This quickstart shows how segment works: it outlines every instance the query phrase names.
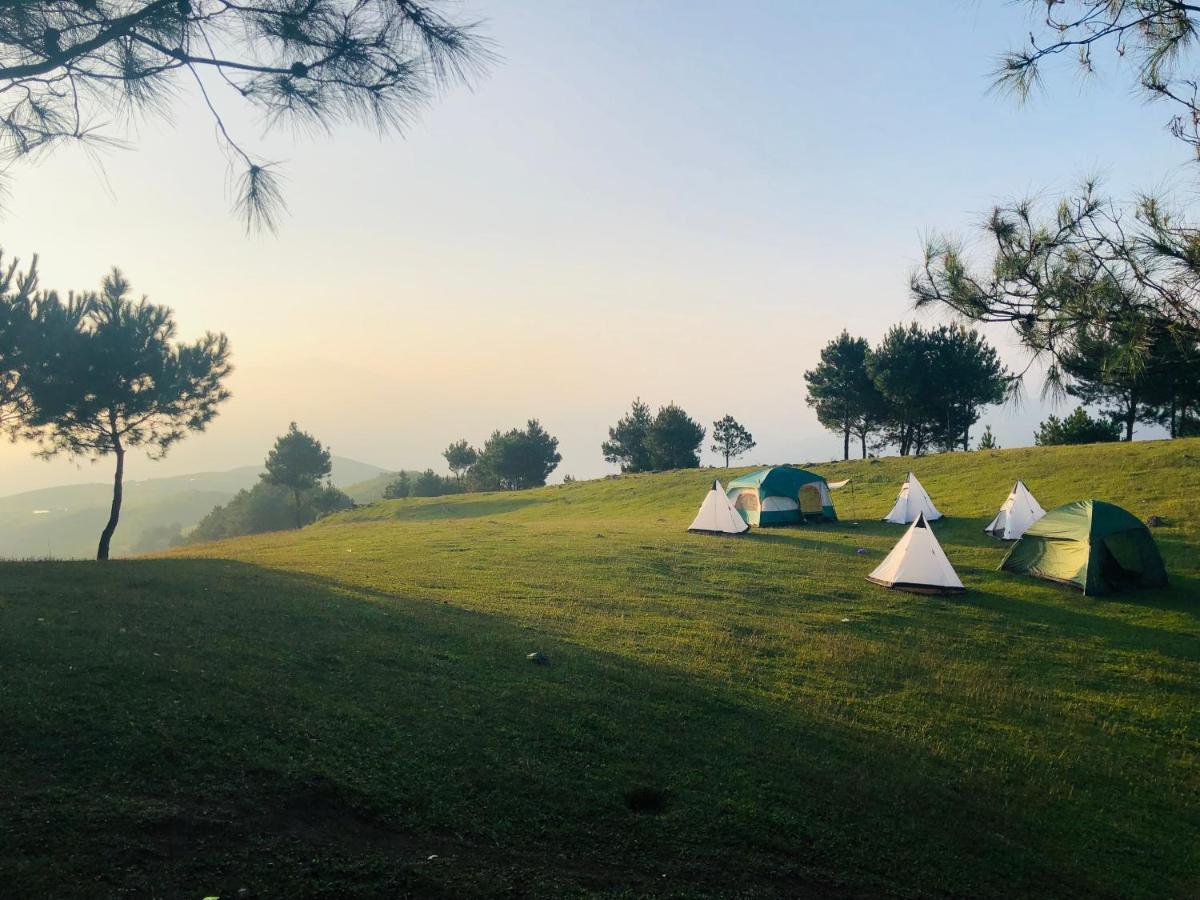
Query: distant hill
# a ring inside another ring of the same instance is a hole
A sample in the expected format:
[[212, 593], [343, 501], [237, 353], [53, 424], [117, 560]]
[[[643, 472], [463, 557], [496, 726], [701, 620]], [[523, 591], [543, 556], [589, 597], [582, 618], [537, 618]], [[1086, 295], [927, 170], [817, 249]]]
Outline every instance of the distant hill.
[[[383, 472], [359, 482], [344, 487], [338, 486], [356, 503], [362, 505], [376, 502], [382, 499], [385, 487], [400, 475], [400, 471], [393, 471], [389, 472]], [[407, 472], [411, 477], [415, 477], [418, 473], [414, 471]]]
[[[110, 483], [91, 483], [55, 487], [0, 497], [0, 558], [52, 557], [57, 558], [92, 557], [112, 499]], [[227, 503], [239, 490], [253, 486], [262, 470], [262, 466], [245, 466], [228, 470], [126, 482], [121, 522], [111, 548], [115, 556], [167, 548], [173, 535], [191, 528], [216, 505]], [[387, 473], [382, 468], [352, 459], [334, 456], [332, 482], [338, 487], [362, 483]]]

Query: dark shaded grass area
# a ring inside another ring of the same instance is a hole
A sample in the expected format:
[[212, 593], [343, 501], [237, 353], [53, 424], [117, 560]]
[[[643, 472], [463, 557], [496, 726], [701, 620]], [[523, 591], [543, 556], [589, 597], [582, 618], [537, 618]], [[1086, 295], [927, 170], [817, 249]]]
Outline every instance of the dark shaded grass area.
[[[9, 565], [0, 598], [0, 868], [6, 897], [189, 896], [419, 897], [621, 895], [702, 896], [1120, 896], [1127, 893], [1047, 838], [1060, 798], [1027, 795], [993, 775], [954, 768], [898, 735], [848, 728], [802, 706], [773, 704], [680, 672], [548, 637], [493, 616], [220, 559], [117, 562], [102, 569], [71, 563]], [[1004, 609], [1026, 627], [1088, 628], [1087, 616], [1023, 605]], [[1152, 637], [1131, 626], [1114, 639], [1138, 648]], [[871, 627], [902, 641], [904, 624], [877, 618]], [[1146, 852], [1146, 847], [1120, 847], [1120, 835], [1096, 835], [1116, 852]], [[550, 667], [530, 666], [523, 657], [533, 648], [549, 654]], [[1168, 641], [1154, 645], [1168, 654], [1196, 648]]]

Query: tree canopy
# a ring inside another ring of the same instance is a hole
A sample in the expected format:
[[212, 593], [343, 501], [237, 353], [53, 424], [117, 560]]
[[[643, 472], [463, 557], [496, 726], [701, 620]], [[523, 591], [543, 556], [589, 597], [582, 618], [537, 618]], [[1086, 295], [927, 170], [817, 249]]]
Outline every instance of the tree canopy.
[[751, 433], [728, 413], [721, 419], [713, 423], [713, 439], [712, 452], [723, 455], [725, 467], [728, 468], [731, 460], [748, 452], [757, 445]]
[[233, 202], [249, 227], [274, 228], [283, 202], [274, 164], [253, 153], [227, 124], [223, 111], [240, 104], [258, 113], [265, 131], [282, 127], [326, 131], [348, 122], [363, 122], [382, 132], [404, 130], [420, 108], [445, 87], [485, 68], [491, 55], [476, 23], [456, 22], [442, 11], [449, 5], [441, 0], [262, 0], [25, 0], [0, 3], [0, 157], [5, 165], [73, 141], [91, 146], [119, 143], [100, 122], [149, 114], [168, 114], [176, 98], [187, 92], [212, 118], [220, 149], [241, 169]]
[[700, 467], [699, 452], [705, 436], [705, 428], [689, 417], [685, 411], [673, 402], [659, 409], [647, 434], [645, 447], [649, 453], [653, 469], [657, 471]]
[[609, 428], [609, 439], [601, 444], [605, 461], [619, 465], [622, 472], [637, 472], [652, 471], [653, 461], [646, 443], [649, 432], [654, 423], [649, 405], [641, 401], [639, 396], [633, 401], [630, 411], [618, 421], [616, 425]]
[[461, 482], [467, 471], [474, 465], [478, 458], [478, 451], [470, 445], [466, 438], [450, 444], [442, 454], [451, 472], [457, 481]]
[[189, 432], [203, 430], [230, 396], [225, 382], [232, 370], [227, 337], [211, 332], [191, 344], [177, 342], [173, 313], [169, 308], [130, 298], [130, 284], [116, 268], [104, 279], [101, 291], [72, 294], [64, 302], [56, 293], [37, 290], [36, 265], [20, 275], [14, 263], [0, 284], [0, 416], [12, 436], [37, 443], [39, 455], [95, 459], [112, 454], [115, 458], [113, 497], [109, 518], [100, 536], [96, 558], [106, 560], [121, 511], [125, 457], [128, 449], [145, 448], [150, 458], [160, 458]]
[[1079, 191], [1049, 211], [1032, 198], [1002, 205], [992, 210], [983, 228], [990, 250], [990, 262], [975, 263], [963, 240], [936, 235], [926, 244], [923, 264], [911, 275], [910, 286], [917, 307], [940, 306], [970, 321], [1008, 324], [1034, 357], [1048, 356], [1052, 385], [1059, 379], [1061, 359], [1079, 350], [1078, 341], [1098, 326], [1120, 329], [1124, 349], [1131, 358], [1145, 358], [1151, 331], [1166, 331], [1181, 340], [1200, 331], [1200, 234], [1184, 226], [1158, 201], [1146, 197], [1132, 209], [1100, 195], [1095, 182], [1086, 182]]
[[287, 432], [277, 438], [265, 461], [265, 471], [262, 476], [263, 481], [291, 490], [294, 503], [295, 527], [300, 528], [303, 524], [302, 505], [303, 493], [314, 489], [332, 473], [332, 458], [330, 452], [312, 435], [299, 429], [296, 422], [291, 422]]
[[1078, 407], [1063, 420], [1053, 415], [1040, 423], [1035, 438], [1036, 445], [1041, 446], [1071, 444], [1082, 444], [1119, 441], [1120, 437], [1120, 425], [1114, 421], [1102, 419], [1092, 419], [1082, 407]]
[[557, 449], [559, 440], [549, 434], [536, 419], [530, 419], [524, 429], [515, 428], [505, 432], [497, 431], [488, 439], [469, 474], [475, 488], [486, 490], [518, 490], [543, 486], [562, 458]]
[[822, 348], [818, 365], [804, 373], [807, 390], [806, 403], [814, 409], [821, 425], [843, 437], [843, 459], [849, 459], [851, 436], [859, 437], [864, 459], [867, 453], [867, 439], [878, 429], [886, 412], [883, 401], [867, 368], [870, 346], [864, 338], [852, 338], [844, 329], [841, 334]]
[[1173, 133], [1200, 154], [1200, 105], [1197, 93], [1198, 77], [1194, 72], [1199, 6], [1185, 0], [1023, 0], [1040, 17], [1041, 33], [1031, 31], [1025, 44], [1003, 54], [994, 75], [996, 86], [1024, 100], [1042, 83], [1043, 62], [1063, 54], [1074, 55], [1083, 74], [1090, 77], [1096, 70], [1097, 52], [1111, 52], [1113, 60], [1132, 64], [1137, 88], [1149, 99], [1167, 102], [1175, 110], [1169, 124]]

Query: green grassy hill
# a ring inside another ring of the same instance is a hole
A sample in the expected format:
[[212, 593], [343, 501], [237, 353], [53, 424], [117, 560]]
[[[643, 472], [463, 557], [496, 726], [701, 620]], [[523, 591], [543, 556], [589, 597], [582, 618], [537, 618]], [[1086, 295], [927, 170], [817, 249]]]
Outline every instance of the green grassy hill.
[[[189, 548], [186, 555], [109, 563], [16, 563], [0, 566], [0, 865], [13, 896], [327, 897], [612, 896], [1186, 897], [1200, 893], [1200, 439], [1170, 442], [988, 452], [815, 467], [855, 484], [834, 494], [843, 523], [716, 538], [685, 533], [714, 470], [625, 477], [524, 492], [385, 502], [339, 515], [308, 529]], [[1171, 574], [1171, 588], [1100, 599], [995, 571], [1006, 547], [980, 532], [1019, 476], [1046, 507], [1093, 495], [1169, 521], [1154, 532]], [[904, 529], [879, 523], [911, 465], [946, 516], [934, 529], [969, 593], [932, 598], [891, 592], [863, 580]], [[529, 652], [545, 652], [552, 665], [530, 665]]]

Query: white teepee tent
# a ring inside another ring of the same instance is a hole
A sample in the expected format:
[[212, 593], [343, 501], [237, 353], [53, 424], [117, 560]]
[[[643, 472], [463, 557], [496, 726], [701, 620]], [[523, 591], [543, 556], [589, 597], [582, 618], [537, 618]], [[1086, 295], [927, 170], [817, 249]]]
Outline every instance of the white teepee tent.
[[888, 555], [867, 577], [870, 581], [892, 588], [919, 593], [962, 593], [965, 588], [941, 548], [923, 514], [918, 514], [917, 518]]
[[883, 520], [895, 524], [908, 524], [914, 522], [922, 513], [927, 521], [933, 521], [942, 517], [941, 513], [937, 510], [929, 496], [914, 474], [910, 471], [900, 490], [894, 507]]
[[1022, 482], [1018, 479], [994, 520], [985, 528], [985, 532], [993, 537], [1005, 540], [1018, 540], [1028, 527], [1045, 515], [1045, 511]]
[[748, 530], [749, 526], [735, 508], [718, 481], [714, 480], [712, 487], [708, 493], [697, 515], [688, 530], [700, 532], [723, 534], [739, 534]]

